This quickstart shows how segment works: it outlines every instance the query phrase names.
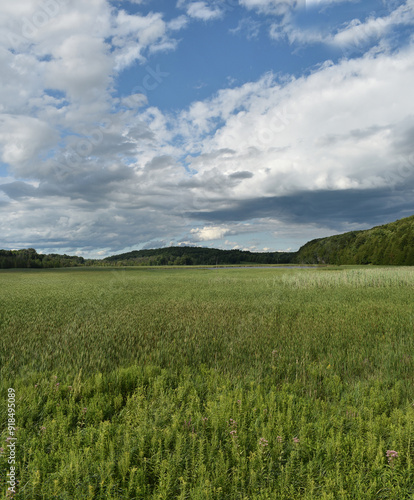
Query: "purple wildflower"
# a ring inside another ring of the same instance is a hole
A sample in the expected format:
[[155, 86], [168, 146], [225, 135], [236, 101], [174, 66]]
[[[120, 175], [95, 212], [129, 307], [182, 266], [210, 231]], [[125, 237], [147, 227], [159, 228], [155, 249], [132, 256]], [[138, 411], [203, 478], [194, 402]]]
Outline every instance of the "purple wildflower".
[[393, 466], [394, 462], [394, 459], [398, 458], [398, 452], [394, 450], [387, 450], [386, 455], [388, 459], [388, 461], [391, 466]]

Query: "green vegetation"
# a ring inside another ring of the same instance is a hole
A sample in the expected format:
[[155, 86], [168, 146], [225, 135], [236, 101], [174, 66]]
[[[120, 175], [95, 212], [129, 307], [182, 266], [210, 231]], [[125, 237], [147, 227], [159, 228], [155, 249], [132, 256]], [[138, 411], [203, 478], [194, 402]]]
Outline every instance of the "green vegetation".
[[0, 269], [21, 268], [50, 268], [73, 267], [83, 265], [87, 262], [83, 257], [54, 254], [38, 254], [34, 248], [28, 248], [30, 249], [16, 250], [0, 250]]
[[[414, 359], [413, 312], [414, 268], [380, 268], [283, 270], [249, 269], [162, 269], [152, 268], [1, 271], [0, 318], [1, 429], [0, 472], [3, 481], [7, 472], [7, 389], [13, 387], [16, 393], [18, 499], [316, 499], [408, 499], [414, 496]], [[5, 499], [4, 480], [0, 494]]]
[[157, 249], [139, 250], [108, 257], [102, 260], [86, 260], [81, 257], [53, 254], [47, 255], [37, 254], [34, 249], [18, 250], [0, 250], [0, 269], [17, 268], [47, 268], [89, 266], [164, 266], [201, 265], [292, 264], [323, 264], [344, 265], [363, 264], [386, 265], [414, 265], [414, 215], [395, 222], [363, 231], [354, 231], [339, 235], [310, 241], [300, 248], [298, 252], [255, 252], [236, 250], [223, 250], [199, 247], [170, 247]]
[[218, 264], [222, 265], [247, 264], [275, 264], [290, 263], [295, 253], [283, 252], [254, 252], [238, 250], [223, 250], [199, 247], [185, 247], [170, 247], [159, 249], [144, 250], [134, 251], [123, 254], [112, 256], [104, 259], [104, 263], [116, 263], [119, 265], [214, 265]]
[[281, 252], [256, 253], [247, 251], [235, 250], [224, 250], [196, 247], [168, 247], [168, 248], [134, 251], [109, 257], [102, 260], [86, 260], [82, 257], [53, 254], [38, 254], [35, 249], [13, 250], [0, 250], [0, 269], [21, 268], [49, 268], [91, 266], [155, 266], [172, 265], [176, 266], [189, 265], [210, 265], [257, 264], [281, 264], [291, 262], [293, 253]]
[[326, 238], [313, 240], [301, 247], [294, 258], [295, 262], [310, 263], [322, 263], [339, 265], [344, 264], [405, 265], [414, 265], [414, 215], [391, 223], [363, 231], [354, 231]]

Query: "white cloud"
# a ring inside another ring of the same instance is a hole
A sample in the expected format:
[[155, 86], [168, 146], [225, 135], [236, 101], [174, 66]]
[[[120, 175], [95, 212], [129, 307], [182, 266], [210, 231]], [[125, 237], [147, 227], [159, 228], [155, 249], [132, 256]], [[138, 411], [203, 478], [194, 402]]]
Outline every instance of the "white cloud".
[[[18, 169], [20, 165], [38, 156], [42, 151], [46, 152], [47, 149], [54, 145], [59, 135], [46, 123], [34, 118], [4, 114], [0, 114], [0, 131], [1, 157], [2, 161], [14, 166]], [[24, 171], [19, 173], [24, 175]]]
[[373, 38], [378, 39], [385, 34], [392, 28], [399, 25], [414, 25], [414, 0], [408, 0], [402, 5], [393, 11], [388, 16], [380, 17], [369, 16], [363, 23], [359, 19], [355, 19], [342, 29], [337, 32], [333, 37], [331, 43], [341, 46], [359, 46], [366, 43]]
[[205, 226], [207, 227], [191, 229], [190, 233], [192, 234], [195, 241], [206, 241], [217, 240], [221, 239], [229, 233], [228, 229], [224, 227], [214, 226]]
[[253, 19], [247, 18], [240, 20], [237, 27], [233, 29], [229, 29], [232, 34], [244, 34], [247, 39], [253, 39], [257, 38], [260, 32], [260, 24], [258, 21], [254, 21]]
[[[366, 189], [387, 185], [387, 173], [395, 167], [395, 156], [393, 132], [396, 124], [404, 121], [409, 114], [407, 103], [411, 101], [414, 84], [414, 70], [411, 63], [414, 53], [411, 47], [397, 55], [379, 55], [369, 54], [362, 58], [324, 66], [309, 76], [280, 85], [269, 75], [254, 83], [235, 89], [222, 90], [214, 99], [194, 104], [183, 116], [184, 122], [180, 129], [188, 136], [188, 146], [193, 152], [203, 137], [201, 152], [190, 164], [205, 180], [204, 186], [209, 186], [207, 173], [219, 171], [221, 176], [232, 173], [238, 165], [254, 174], [253, 178], [240, 182], [230, 189], [233, 197], [240, 199], [291, 194], [298, 190]], [[225, 120], [225, 125], [215, 130], [216, 119]], [[233, 151], [219, 157], [212, 153], [224, 150]], [[214, 191], [227, 185], [221, 179]], [[398, 87], [399, 100], [395, 100], [395, 91]]]
[[[0, 59], [4, 82], [0, 91], [0, 140], [1, 160], [9, 165], [9, 177], [0, 181], [0, 235], [8, 247], [35, 246], [45, 248], [120, 249], [148, 241], [215, 241], [231, 234], [231, 242], [247, 248], [258, 245], [247, 240], [252, 234], [276, 231], [283, 237], [293, 232], [291, 218], [329, 212], [333, 202], [328, 195], [354, 190], [366, 193], [414, 182], [414, 162], [411, 157], [414, 127], [410, 104], [413, 100], [414, 78], [414, 45], [396, 52], [371, 51], [359, 58], [322, 65], [307, 77], [278, 79], [272, 72], [236, 88], [223, 89], [209, 99], [193, 103], [183, 111], [171, 115], [147, 104], [144, 84], [165, 85], [169, 77], [150, 61], [143, 66], [143, 77], [129, 99], [113, 99], [112, 92], [118, 73], [134, 61], [146, 61], [154, 51], [175, 49], [173, 34], [187, 25], [187, 15], [166, 23], [158, 13], [142, 16], [114, 10], [105, 0], [61, 4], [55, 13], [41, 19], [36, 2], [23, 0], [14, 7], [8, 1], [0, 5], [0, 22], [4, 28], [0, 42]], [[388, 26], [411, 22], [412, 1], [383, 19], [378, 32], [374, 18], [344, 27], [336, 36], [337, 44], [353, 39], [361, 28], [373, 36], [382, 36]], [[282, 8], [282, 2], [244, 0], [243, 6], [270, 12]], [[181, 2], [197, 18], [208, 20], [207, 2]], [[323, 222], [307, 230], [295, 222], [295, 242], [307, 235], [327, 233]], [[288, 35], [300, 42], [299, 34], [291, 31]], [[317, 200], [321, 192], [327, 193], [323, 203]], [[218, 12], [213, 3], [208, 12]]]
[[106, 91], [111, 82], [112, 61], [108, 53], [108, 48], [103, 39], [93, 38], [85, 34], [79, 34], [69, 37], [53, 50], [53, 59], [45, 67], [44, 83], [47, 87], [63, 91], [71, 99], [78, 101], [89, 101]]
[[204, 1], [199, 1], [192, 3], [188, 6], [187, 13], [190, 17], [192, 17], [206, 21], [218, 18], [222, 16], [222, 12], [218, 7], [211, 9]]
[[169, 31], [176, 31], [184, 28], [186, 24], [182, 18], [176, 19], [167, 23], [162, 19], [162, 15], [158, 13], [150, 13], [146, 16], [134, 15], [129, 14], [124, 11], [119, 11], [115, 21], [115, 35], [112, 42], [116, 48], [115, 52], [116, 70], [119, 71], [129, 66], [135, 61], [144, 62], [146, 58], [145, 52], [166, 51], [175, 49], [177, 41], [169, 36]]
[[359, 0], [306, 0], [306, 6], [309, 7], [315, 7], [327, 5], [331, 4], [335, 4], [347, 2], [356, 2]]
[[[414, 0], [407, 0], [404, 4], [393, 10], [388, 16], [376, 17], [372, 15], [362, 21], [358, 19], [354, 19], [339, 28], [330, 26], [327, 26], [323, 29], [319, 28], [304, 28], [296, 26], [288, 15], [280, 22], [276, 23], [272, 23], [269, 33], [271, 38], [277, 41], [287, 39], [290, 44], [297, 44], [301, 45], [308, 44], [321, 43], [339, 47], [343, 50], [347, 48], [352, 49], [363, 48], [370, 42], [379, 40], [397, 26], [414, 24]], [[332, 1], [327, 3], [337, 3]], [[315, 1], [312, 5], [316, 5]]]
[[249, 9], [254, 9], [261, 13], [265, 14], [278, 15], [285, 15], [293, 9], [301, 8], [305, 7], [306, 3], [305, 0], [239, 0], [240, 5]]
[[168, 22], [168, 28], [173, 31], [178, 30], [180, 30], [186, 27], [188, 23], [188, 18], [183, 15], [176, 18], [175, 18]]
[[220, 2], [210, 2], [210, 6], [206, 1], [196, 1], [180, 0], [176, 3], [178, 8], [184, 8], [188, 16], [192, 18], [204, 21], [209, 21], [217, 19], [223, 16], [224, 12], [220, 5]]
[[[85, 4], [79, 0], [74, 0], [69, 3], [59, 0], [49, 0], [40, 5], [33, 0], [22, 0], [17, 8], [10, 8], [9, 2], [0, 5], [0, 46], [0, 60], [3, 70], [4, 84], [1, 90], [0, 111], [3, 115], [2, 124], [3, 158], [13, 166], [16, 174], [30, 176], [30, 172], [39, 172], [38, 155], [47, 147], [58, 150], [63, 148], [58, 143], [80, 142], [79, 137], [96, 129], [97, 123], [114, 122], [116, 116], [111, 110], [113, 103], [111, 92], [117, 72], [137, 60], [144, 62], [150, 53], [162, 50], [173, 50], [177, 42], [170, 36], [171, 30], [177, 31], [186, 25], [181, 18], [171, 23], [171, 29], [158, 13], [130, 15], [123, 11], [115, 11], [106, 0], [94, 0]], [[148, 64], [141, 83], [134, 93], [142, 93], [150, 85], [159, 84], [160, 74], [165, 77], [159, 69]], [[124, 123], [117, 132], [122, 137]], [[96, 154], [100, 145], [93, 148]]]

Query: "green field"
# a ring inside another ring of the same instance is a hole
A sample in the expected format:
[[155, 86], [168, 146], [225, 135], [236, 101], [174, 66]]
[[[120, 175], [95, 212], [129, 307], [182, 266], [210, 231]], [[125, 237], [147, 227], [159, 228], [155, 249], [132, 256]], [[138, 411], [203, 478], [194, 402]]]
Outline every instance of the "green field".
[[0, 450], [1, 498], [6, 498], [8, 463], [7, 395], [9, 387], [16, 391], [16, 477], [19, 482], [15, 499], [235, 499], [414, 499], [414, 268], [359, 268], [313, 269], [166, 269], [154, 268], [0, 271], [1, 446]]

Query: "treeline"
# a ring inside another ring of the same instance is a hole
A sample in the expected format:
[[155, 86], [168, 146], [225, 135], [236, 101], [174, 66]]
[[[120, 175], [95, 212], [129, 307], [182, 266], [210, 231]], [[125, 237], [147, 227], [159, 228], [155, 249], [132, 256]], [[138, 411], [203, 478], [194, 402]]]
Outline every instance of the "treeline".
[[366, 264], [381, 265], [414, 265], [414, 215], [394, 222], [367, 230], [350, 232], [325, 238], [312, 240], [300, 248], [293, 260], [298, 263], [320, 264], [320, 263], [337, 265], [354, 264], [362, 265]]
[[201, 265], [279, 264], [291, 262], [294, 254], [281, 252], [257, 253], [238, 250], [224, 250], [195, 247], [168, 247], [168, 248], [145, 250], [139, 250], [113, 256], [100, 260], [85, 259], [81, 257], [55, 254], [38, 254], [35, 249], [11, 250], [0, 250], [0, 269], [21, 268], [52, 268], [86, 266], [164, 266], [172, 265], [176, 266]]
[[134, 251], [105, 258], [103, 262], [110, 263], [115, 263], [119, 265], [220, 265], [265, 264], [275, 264], [290, 263], [295, 255], [294, 253], [280, 252], [257, 253], [248, 251], [236, 250], [223, 250], [198, 247], [167, 247], [169, 248], [142, 250]]
[[28, 248], [30, 249], [16, 250], [0, 250], [0, 269], [21, 268], [50, 268], [71, 267], [85, 265], [87, 261], [83, 257], [54, 254], [38, 254], [34, 248]]

